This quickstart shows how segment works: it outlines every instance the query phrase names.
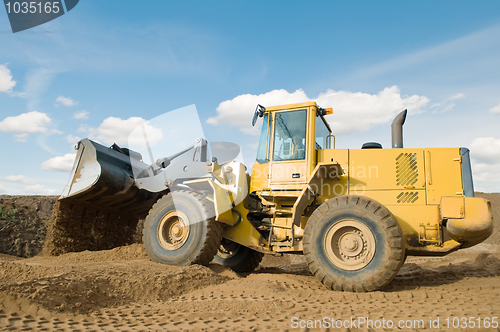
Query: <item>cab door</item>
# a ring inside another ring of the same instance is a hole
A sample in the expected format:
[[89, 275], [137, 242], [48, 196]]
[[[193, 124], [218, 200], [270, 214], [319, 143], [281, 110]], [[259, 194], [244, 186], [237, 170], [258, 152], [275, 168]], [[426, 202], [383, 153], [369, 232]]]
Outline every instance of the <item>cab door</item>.
[[269, 176], [271, 187], [277, 188], [296, 187], [300, 184], [304, 184], [308, 182], [309, 167], [306, 157], [310, 154], [309, 147], [310, 144], [307, 129], [308, 109], [301, 109], [276, 112], [273, 115], [272, 153], [270, 172]]

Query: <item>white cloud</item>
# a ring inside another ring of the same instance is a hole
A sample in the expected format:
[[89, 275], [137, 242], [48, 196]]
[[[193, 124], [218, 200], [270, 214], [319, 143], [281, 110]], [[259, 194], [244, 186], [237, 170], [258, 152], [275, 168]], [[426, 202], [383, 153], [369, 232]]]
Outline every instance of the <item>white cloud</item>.
[[41, 164], [41, 168], [45, 170], [48, 170], [68, 172], [72, 170], [73, 165], [76, 155], [76, 153], [68, 153], [63, 156], [59, 156], [49, 159], [45, 161]]
[[68, 97], [60, 96], [58, 96], [55, 101], [55, 105], [57, 106], [58, 104], [69, 107], [73, 106], [79, 103], [77, 102], [72, 99]]
[[6, 192], [6, 188], [0, 184], [0, 193], [5, 193]]
[[63, 134], [63, 132], [57, 129], [53, 128], [49, 130], [48, 133], [50, 135], [55, 135], [53, 134], [59, 135]]
[[11, 176], [7, 176], [2, 179], [4, 181], [19, 183], [26, 184], [36, 184], [36, 183], [33, 179], [29, 178], [25, 175], [9, 175]]
[[435, 109], [431, 112], [434, 114], [440, 113], [444, 113], [450, 111], [452, 111], [456, 105], [456, 104], [452, 102], [452, 101], [465, 98], [465, 94], [461, 93], [458, 93], [454, 95], [445, 99], [442, 102], [438, 103], [434, 103], [431, 107], [430, 105], [430, 109]]
[[24, 194], [35, 195], [53, 195], [57, 194], [58, 191], [54, 189], [50, 189], [45, 187], [45, 185], [37, 184], [36, 185], [32, 185], [28, 186], [25, 187], [22, 193]]
[[36, 68], [38, 69], [31, 70], [28, 74], [25, 81], [25, 92], [22, 94], [28, 99], [27, 106], [27, 111], [36, 111], [40, 109], [40, 104], [45, 93], [50, 86], [52, 81], [57, 73], [56, 71], [50, 69], [44, 68]]
[[490, 109], [489, 112], [492, 114], [500, 114], [500, 102], [498, 105]]
[[334, 107], [334, 114], [326, 117], [334, 133], [341, 134], [345, 134], [364, 131], [369, 129], [373, 126], [391, 121], [400, 112], [406, 108], [410, 114], [417, 114], [423, 112], [422, 108], [430, 101], [427, 97], [415, 95], [409, 96], [401, 96], [400, 90], [395, 86], [386, 88], [377, 94], [373, 95], [366, 93], [354, 93], [346, 91], [337, 91], [329, 90], [325, 93], [319, 95], [316, 102], [322, 107]]
[[86, 124], [82, 124], [82, 126], [81, 124], [77, 130], [77, 132], [85, 133], [90, 132], [88, 131], [92, 128], [90, 126]]
[[482, 186], [477, 184], [482, 184], [486, 187], [491, 187], [491, 183], [500, 183], [500, 164], [473, 163], [472, 166], [473, 177], [476, 188], [480, 188]]
[[13, 77], [10, 70], [5, 66], [7, 65], [0, 65], [0, 92], [11, 93], [13, 88], [16, 84], [18, 82], [11, 80], [14, 78]]
[[493, 137], [481, 137], [473, 140], [469, 145], [471, 153], [473, 175], [476, 189], [490, 191], [493, 189], [492, 184], [500, 182], [500, 140]]
[[442, 113], [444, 113], [452, 110], [456, 105], [457, 104], [451, 103], [447, 105], [446, 106], [441, 112]]
[[433, 114], [440, 113], [444, 113], [450, 111], [452, 111], [456, 104], [452, 102], [452, 101], [465, 98], [465, 94], [461, 93], [458, 93], [446, 99], [440, 103], [436, 103], [434, 104], [430, 107], [431, 109], [439, 107], [441, 108], [442, 106], [442, 109], [436, 109], [432, 112]]
[[74, 119], [84, 120], [88, 119], [88, 115], [90, 113], [84, 110], [83, 110], [74, 113], [73, 116]]
[[208, 118], [207, 123], [214, 125], [227, 124], [238, 127], [245, 133], [254, 134], [258, 134], [259, 130], [251, 126], [251, 121], [253, 116], [253, 112], [258, 103], [264, 106], [271, 106], [294, 103], [305, 102], [310, 100], [306, 95], [303, 90], [296, 90], [295, 92], [291, 93], [283, 89], [270, 91], [264, 94], [256, 95], [246, 94], [238, 96], [230, 100], [220, 103], [216, 110], [217, 112], [217, 116]]
[[71, 135], [69, 135], [65, 137], [66, 141], [70, 144], [75, 144], [81, 140], [81, 138], [77, 136], [74, 136], [70, 134]]
[[29, 134], [27, 133], [20, 133], [18, 134], [14, 134], [15, 140], [19, 142], [26, 142], [28, 137], [29, 137]]
[[143, 140], [142, 131], [138, 131], [140, 135], [129, 137], [129, 136], [133, 130], [142, 125], [144, 125], [144, 129], [148, 136], [149, 144], [153, 145], [158, 142], [164, 137], [161, 129], [153, 127], [149, 122], [139, 117], [131, 117], [125, 120], [120, 118], [113, 117], [109, 117], [103, 121], [98, 128], [90, 128], [86, 127], [81, 129], [88, 131], [88, 137], [91, 139], [97, 140], [109, 145], [115, 143], [123, 146], [138, 145], [142, 145]]
[[316, 98], [311, 99], [300, 89], [291, 94], [285, 90], [276, 90], [260, 95], [240, 95], [231, 100], [222, 102], [217, 109], [217, 116], [208, 119], [207, 123], [215, 125], [227, 124], [239, 127], [243, 132], [251, 134], [258, 134], [258, 129], [251, 126], [251, 121], [256, 105], [271, 106], [310, 101], [315, 100], [320, 107], [333, 107], [335, 113], [326, 117], [335, 134], [345, 134], [364, 131], [369, 129], [373, 126], [387, 122], [393, 119], [396, 114], [405, 109], [412, 113], [421, 113], [423, 108], [429, 101], [428, 97], [415, 95], [411, 96], [402, 96], [396, 85], [386, 88], [377, 94], [372, 94], [357, 92], [327, 90]]
[[465, 96], [466, 95], [462, 93], [458, 93], [458, 94], [452, 96], [447, 99], [449, 101], [460, 99], [464, 98]]
[[19, 142], [25, 142], [29, 134], [40, 133], [46, 133], [48, 130], [47, 126], [51, 123], [51, 119], [44, 113], [33, 111], [28, 113], [24, 113], [17, 116], [8, 117], [0, 122], [0, 132], [14, 133], [14, 135]]
[[493, 137], [481, 137], [475, 139], [471, 142], [469, 146], [471, 151], [471, 157], [480, 163], [487, 164], [495, 164], [500, 163], [500, 140]]

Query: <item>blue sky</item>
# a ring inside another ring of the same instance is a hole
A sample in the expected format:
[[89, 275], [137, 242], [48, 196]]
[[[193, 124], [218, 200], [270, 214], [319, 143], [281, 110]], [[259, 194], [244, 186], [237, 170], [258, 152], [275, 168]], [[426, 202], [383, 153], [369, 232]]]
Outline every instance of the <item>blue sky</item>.
[[269, 1], [238, 2], [232, 1], [82, 1], [70, 12], [52, 22], [12, 35], [5, 10], [0, 9], [0, 149], [3, 161], [0, 165], [0, 194], [59, 194], [68, 179], [74, 143], [80, 138], [89, 137], [109, 145], [112, 139], [122, 143], [134, 126], [169, 111], [195, 104], [206, 138], [212, 141], [231, 141], [240, 144], [247, 166], [254, 160], [258, 138], [249, 124], [256, 102], [269, 106], [285, 102], [316, 100], [323, 107], [333, 107], [335, 113], [328, 118], [337, 134], [337, 147], [358, 149], [364, 141], [376, 141], [390, 147], [390, 121], [401, 110], [408, 107], [409, 115], [404, 129], [405, 147], [471, 147], [476, 190], [500, 192], [500, 11], [500, 1], [434, 1], [402, 2], [346, 1], [342, 2], [324, 1], [309, 2]]

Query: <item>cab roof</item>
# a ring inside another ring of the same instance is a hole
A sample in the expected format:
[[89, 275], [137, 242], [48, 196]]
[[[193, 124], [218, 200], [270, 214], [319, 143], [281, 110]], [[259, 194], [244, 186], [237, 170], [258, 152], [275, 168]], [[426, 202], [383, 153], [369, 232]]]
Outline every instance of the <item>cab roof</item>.
[[299, 103], [283, 105], [275, 106], [265, 107], [267, 113], [268, 110], [269, 112], [283, 110], [299, 108], [308, 107], [315, 106], [313, 107], [319, 108], [316, 103], [317, 102], [306, 102], [302, 103]]

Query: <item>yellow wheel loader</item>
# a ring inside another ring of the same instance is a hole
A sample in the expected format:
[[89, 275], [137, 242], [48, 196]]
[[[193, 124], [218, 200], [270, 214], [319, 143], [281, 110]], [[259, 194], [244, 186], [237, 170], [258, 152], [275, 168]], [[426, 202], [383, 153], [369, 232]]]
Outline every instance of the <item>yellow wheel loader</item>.
[[392, 125], [392, 148], [383, 148], [379, 143], [367, 142], [359, 149], [336, 149], [334, 136], [325, 118], [333, 110], [320, 108], [314, 101], [273, 107], [257, 106], [252, 123], [263, 122], [256, 160], [249, 175], [244, 165], [236, 161], [219, 162], [209, 156], [208, 143], [200, 137], [191, 148], [180, 153], [193, 153], [190, 160], [176, 160], [179, 154], [160, 159], [151, 165], [144, 163], [139, 153], [114, 145], [108, 148], [86, 139], [79, 142], [77, 156], [69, 182], [60, 198], [53, 220], [49, 249], [55, 254], [68, 251], [105, 249], [130, 242], [138, 219], [144, 219], [143, 242], [147, 253], [152, 261], [174, 265], [208, 264], [213, 260], [238, 272], [250, 272], [258, 266], [265, 253], [304, 254], [312, 274], [330, 289], [342, 291], [364, 292], [382, 289], [396, 276], [407, 256], [442, 256], [461, 248], [467, 248], [483, 241], [492, 233], [493, 223], [490, 202], [474, 196], [469, 150], [465, 148], [403, 148], [402, 127], [406, 118], [406, 109], [397, 116]]

